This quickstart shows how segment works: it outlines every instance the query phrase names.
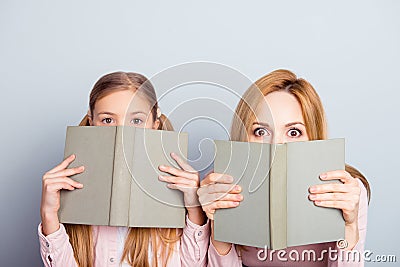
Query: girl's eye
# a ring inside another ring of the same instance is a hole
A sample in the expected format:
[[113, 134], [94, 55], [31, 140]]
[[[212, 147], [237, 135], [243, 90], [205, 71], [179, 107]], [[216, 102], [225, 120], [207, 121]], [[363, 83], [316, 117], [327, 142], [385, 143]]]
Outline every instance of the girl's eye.
[[143, 121], [141, 119], [135, 118], [136, 119], [132, 119], [131, 122], [133, 124], [138, 125], [142, 123]]
[[113, 121], [113, 119], [111, 118], [105, 118], [101, 121], [106, 124], [111, 124]]
[[260, 137], [264, 136], [268, 136], [270, 135], [269, 131], [265, 128], [263, 128], [259, 127], [261, 128], [256, 128], [254, 131], [254, 135]]
[[294, 138], [300, 137], [302, 134], [302, 132], [300, 130], [296, 128], [293, 128], [288, 131], [288, 136]]

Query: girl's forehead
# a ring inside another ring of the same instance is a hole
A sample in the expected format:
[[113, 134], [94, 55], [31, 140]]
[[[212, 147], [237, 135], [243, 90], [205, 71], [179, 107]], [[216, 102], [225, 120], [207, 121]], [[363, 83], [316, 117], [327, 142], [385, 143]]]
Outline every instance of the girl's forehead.
[[150, 104], [143, 94], [136, 92], [138, 91], [126, 90], [120, 90], [111, 93], [103, 97], [96, 102], [95, 107], [96, 112], [111, 112], [117, 114], [123, 114], [128, 110], [129, 112], [138, 111], [147, 111], [151, 109], [151, 105]]

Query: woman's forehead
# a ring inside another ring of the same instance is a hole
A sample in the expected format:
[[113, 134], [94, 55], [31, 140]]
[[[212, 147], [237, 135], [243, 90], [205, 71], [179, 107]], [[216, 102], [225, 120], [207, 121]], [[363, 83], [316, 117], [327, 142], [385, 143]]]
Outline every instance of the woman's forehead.
[[262, 99], [257, 106], [255, 111], [256, 117], [256, 122], [262, 122], [267, 123], [272, 126], [273, 124], [277, 127], [293, 122], [300, 122], [304, 123], [301, 106], [296, 97], [291, 94], [287, 92], [281, 91], [277, 91], [268, 94]]

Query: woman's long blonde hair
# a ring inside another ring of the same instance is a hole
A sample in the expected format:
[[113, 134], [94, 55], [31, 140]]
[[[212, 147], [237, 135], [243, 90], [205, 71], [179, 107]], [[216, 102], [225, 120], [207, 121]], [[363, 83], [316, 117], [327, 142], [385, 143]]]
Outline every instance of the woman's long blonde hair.
[[[151, 247], [152, 253], [152, 266], [158, 267], [158, 262], [157, 255], [159, 250], [161, 253], [161, 260], [165, 267], [174, 249], [174, 244], [180, 239], [181, 231], [177, 229], [169, 228], [130, 228], [126, 238], [121, 261], [126, 260], [131, 266], [150, 267], [149, 258], [149, 246]], [[127, 90], [140, 91], [150, 103], [153, 120], [159, 119], [160, 123], [158, 129], [163, 130], [173, 131], [172, 125], [169, 121], [166, 116], [162, 114], [157, 119], [158, 104], [154, 88], [150, 82], [145, 76], [136, 73], [114, 72], [103, 76], [95, 84], [90, 94], [89, 108], [92, 115], [97, 101], [111, 93], [121, 90]], [[64, 224], [73, 249], [75, 259], [79, 267], [94, 267], [94, 245], [92, 233], [92, 227], [87, 225]], [[89, 126], [89, 118], [87, 114], [78, 125], [82, 126]]]
[[[290, 71], [281, 69], [272, 72], [258, 79], [244, 94], [239, 102], [232, 122], [231, 131], [231, 141], [248, 141], [248, 134], [251, 130], [252, 124], [256, 119], [255, 111], [259, 103], [263, 100], [264, 96], [276, 91], [284, 91], [293, 95], [297, 100], [301, 107], [306, 129], [310, 140], [320, 140], [327, 139], [327, 124], [324, 109], [320, 98], [311, 84], [304, 79], [298, 77]], [[366, 178], [355, 168], [346, 163], [345, 170], [355, 177], [361, 180], [367, 191], [369, 201], [371, 192], [369, 184]]]

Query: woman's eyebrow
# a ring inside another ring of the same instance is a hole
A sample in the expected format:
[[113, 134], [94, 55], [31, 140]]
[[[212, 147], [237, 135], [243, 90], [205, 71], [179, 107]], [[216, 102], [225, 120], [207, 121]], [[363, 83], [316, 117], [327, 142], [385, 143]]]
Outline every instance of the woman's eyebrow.
[[293, 122], [286, 124], [285, 127], [289, 127], [297, 124], [301, 124], [301, 125], [305, 126], [304, 123], [300, 122]]
[[269, 127], [271, 126], [267, 123], [263, 122], [254, 122], [253, 125], [260, 125], [265, 127]]
[[[263, 122], [254, 122], [253, 125], [260, 125], [265, 127], [269, 127], [271, 126], [267, 123]], [[300, 122], [290, 122], [292, 123], [288, 123], [284, 126], [287, 127], [289, 127], [297, 124], [301, 124], [301, 125], [305, 126], [304, 123]]]

